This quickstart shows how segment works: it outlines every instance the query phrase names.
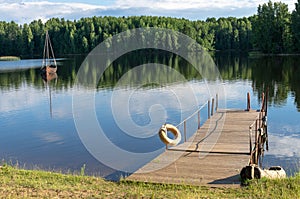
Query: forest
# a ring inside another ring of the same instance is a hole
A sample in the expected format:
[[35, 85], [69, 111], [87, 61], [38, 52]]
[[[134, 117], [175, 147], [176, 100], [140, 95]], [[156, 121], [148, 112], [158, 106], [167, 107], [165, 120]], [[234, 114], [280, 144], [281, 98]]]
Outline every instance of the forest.
[[24, 24], [20, 25], [12, 21], [10, 22], [0, 21], [0, 56], [12, 55], [26, 58], [41, 57], [43, 52], [45, 32], [48, 31], [51, 38], [55, 53], [57, 55], [88, 53], [101, 42], [114, 35], [129, 29], [151, 27], [165, 28], [181, 32], [187, 35], [196, 41], [204, 48], [209, 51], [221, 51], [230, 50], [247, 52], [252, 51], [257, 51], [268, 54], [291, 53], [300, 53], [300, 0], [298, 0], [293, 11], [289, 12], [287, 3], [269, 1], [269, 2], [258, 6], [256, 15], [248, 17], [238, 18], [234, 17], [220, 18], [208, 18], [205, 20], [199, 20], [193, 21], [182, 18], [178, 18], [151, 16], [135, 16], [125, 17], [97, 16], [70, 21], [63, 18], [52, 18], [44, 23], [40, 20], [35, 20], [28, 24]]

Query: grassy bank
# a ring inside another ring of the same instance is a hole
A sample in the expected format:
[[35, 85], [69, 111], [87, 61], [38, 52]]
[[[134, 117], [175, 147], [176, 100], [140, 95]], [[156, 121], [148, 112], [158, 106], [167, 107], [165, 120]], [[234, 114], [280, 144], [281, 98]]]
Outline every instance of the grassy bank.
[[32, 171], [19, 169], [9, 166], [2, 166], [0, 169], [0, 198], [28, 198], [32, 197], [45, 198], [51, 198], [55, 197], [62, 198], [143, 198], [300, 198], [300, 175], [290, 178], [282, 180], [276, 180], [272, 181], [268, 180], [255, 181], [251, 182], [249, 186], [241, 188], [212, 188], [182, 185], [173, 185], [144, 183], [140, 183], [124, 181], [117, 183], [106, 181], [100, 178], [94, 177], [70, 175], [41, 171]]
[[0, 56], [0, 61], [16, 61], [20, 60], [20, 57], [14, 56]]

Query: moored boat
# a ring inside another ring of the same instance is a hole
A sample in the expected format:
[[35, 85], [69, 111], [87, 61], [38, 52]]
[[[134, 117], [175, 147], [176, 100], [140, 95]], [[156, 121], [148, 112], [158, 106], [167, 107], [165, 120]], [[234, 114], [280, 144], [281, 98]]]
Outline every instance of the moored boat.
[[53, 50], [50, 39], [48, 32], [47, 30], [46, 32], [45, 43], [44, 47], [43, 58], [42, 66], [41, 68], [42, 72], [46, 74], [46, 75], [56, 73], [57, 71], [57, 65]]

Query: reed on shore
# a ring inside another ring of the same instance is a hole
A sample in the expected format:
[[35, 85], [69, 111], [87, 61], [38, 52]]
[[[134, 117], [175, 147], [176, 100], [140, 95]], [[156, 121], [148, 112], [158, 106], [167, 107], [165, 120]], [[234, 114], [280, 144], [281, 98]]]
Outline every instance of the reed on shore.
[[17, 61], [21, 59], [20, 57], [14, 56], [0, 56], [0, 61]]

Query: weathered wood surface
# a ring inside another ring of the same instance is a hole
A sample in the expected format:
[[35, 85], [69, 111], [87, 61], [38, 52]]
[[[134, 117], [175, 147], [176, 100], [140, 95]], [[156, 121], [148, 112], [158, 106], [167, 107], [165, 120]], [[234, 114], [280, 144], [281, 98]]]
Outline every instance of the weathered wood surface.
[[240, 171], [244, 166], [248, 165], [250, 148], [249, 147], [249, 125], [255, 120], [258, 115], [257, 111], [228, 110], [219, 110], [186, 142], [176, 147], [171, 147], [162, 154], [128, 177], [127, 179], [137, 181], [163, 183], [181, 183], [199, 185], [219, 186], [240, 185], [239, 176]]

